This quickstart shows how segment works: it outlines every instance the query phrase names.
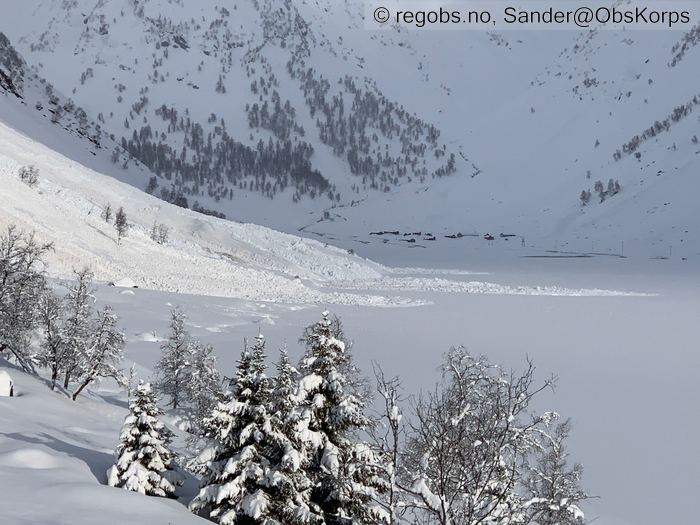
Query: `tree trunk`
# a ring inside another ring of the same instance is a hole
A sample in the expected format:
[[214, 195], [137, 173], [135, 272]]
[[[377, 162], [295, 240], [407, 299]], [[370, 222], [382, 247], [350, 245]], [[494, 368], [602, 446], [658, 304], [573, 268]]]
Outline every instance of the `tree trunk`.
[[70, 381], [70, 371], [66, 371], [64, 379], [64, 388], [67, 389], [68, 389]]
[[77, 397], [85, 387], [86, 387], [92, 382], [92, 378], [87, 378], [87, 379], [83, 381], [83, 382], [73, 394], [72, 396], [72, 400], [75, 401]]

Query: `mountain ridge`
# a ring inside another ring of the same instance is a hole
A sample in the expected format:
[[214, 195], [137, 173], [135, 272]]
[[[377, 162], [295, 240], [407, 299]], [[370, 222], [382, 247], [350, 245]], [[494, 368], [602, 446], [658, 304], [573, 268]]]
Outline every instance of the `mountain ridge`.
[[[669, 31], [509, 32], [501, 35], [464, 31], [363, 30], [361, 2], [332, 3], [291, 1], [237, 2], [222, 9], [210, 1], [195, 5], [157, 0], [85, 3], [34, 0], [13, 13], [13, 32], [24, 55], [84, 105], [98, 109], [98, 120], [132, 157], [142, 159], [157, 176], [116, 170], [117, 177], [167, 200], [210, 212], [320, 238], [380, 259], [385, 250], [410, 246], [369, 236], [374, 231], [429, 232], [439, 239], [458, 233], [513, 233], [539, 248], [555, 247], [577, 251], [618, 251], [623, 243], [628, 253], [656, 257], [672, 246], [686, 257], [697, 256], [700, 234], [694, 227], [689, 196], [699, 184], [693, 174], [698, 130], [691, 106], [698, 93], [691, 76], [698, 59], [693, 45], [696, 29], [683, 33]], [[413, 235], [413, 244], [438, 253], [464, 250], [436, 240], [433, 244]], [[456, 49], [450, 61], [440, 61], [445, 49]], [[44, 61], [49, 58], [65, 65], [60, 72]], [[607, 192], [610, 181], [619, 185], [621, 191]], [[658, 129], [648, 141], [644, 131]]]

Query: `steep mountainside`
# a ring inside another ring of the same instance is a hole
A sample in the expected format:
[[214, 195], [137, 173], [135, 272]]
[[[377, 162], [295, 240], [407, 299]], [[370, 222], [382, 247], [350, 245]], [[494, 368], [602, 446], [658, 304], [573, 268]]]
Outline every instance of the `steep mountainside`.
[[[128, 152], [151, 168], [159, 177], [157, 192], [173, 202], [182, 195], [191, 201], [232, 199], [235, 192], [254, 192], [269, 198], [281, 193], [294, 200], [318, 197], [334, 202], [343, 194], [370, 189], [386, 191], [405, 179], [423, 179], [451, 174], [456, 160], [439, 141], [439, 130], [385, 97], [371, 80], [314, 68], [313, 55], [337, 55], [332, 45], [309, 26], [290, 1], [243, 2], [220, 8], [213, 0], [196, 3], [124, 0], [105, 2], [47, 2], [35, 11], [27, 6], [25, 16], [31, 16], [31, 28], [20, 40], [23, 51], [31, 55], [42, 70], [89, 108]], [[332, 176], [320, 158], [327, 156], [342, 171], [353, 173], [354, 178]]]
[[[25, 232], [33, 232], [42, 243], [50, 243], [54, 246], [46, 256], [49, 276], [68, 279], [76, 269], [89, 266], [97, 280], [128, 288], [134, 287], [213, 296], [233, 297], [276, 302], [358, 304], [385, 306], [406, 304], [410, 302], [397, 297], [325, 291], [335, 283], [380, 279], [386, 272], [384, 267], [320, 242], [277, 232], [251, 224], [243, 224], [202, 215], [159, 200], [113, 178], [87, 168], [0, 123], [0, 230], [4, 236], [11, 225]], [[126, 238], [119, 242], [113, 219], [116, 210], [123, 207], [129, 225]], [[54, 127], [50, 122], [40, 121], [35, 123], [30, 135], [48, 136]], [[22, 170], [29, 166], [35, 167], [38, 181], [22, 180]], [[111, 220], [104, 213], [109, 205]], [[79, 150], [80, 142], [69, 145]], [[7, 102], [0, 97], [0, 109]]]
[[[71, 153], [84, 163], [105, 168], [114, 173], [114, 167], [107, 166], [107, 160], [116, 143], [88, 113], [71, 99], [65, 96], [48, 81], [27, 64], [23, 57], [17, 51], [5, 34], [0, 32], [0, 104], [2, 121], [21, 131], [58, 149]], [[137, 161], [124, 154], [114, 155], [112, 164], [118, 163], [131, 171], [133, 180], [142, 179], [148, 170]]]
[[[436, 255], [482, 249], [480, 245], [459, 245], [445, 235], [493, 233], [497, 245], [513, 247], [512, 235], [524, 238], [517, 246], [644, 255], [698, 257], [700, 233], [694, 226], [692, 196], [698, 192], [698, 142], [697, 27], [691, 31], [540, 31], [500, 33], [416, 30], [395, 27], [376, 32], [364, 29], [362, 1], [244, 0], [220, 6], [215, 1], [139, 0], [95, 1], [31, 0], [14, 7], [1, 26], [36, 70], [74, 98], [114, 139], [115, 172], [120, 178], [175, 204], [319, 237], [381, 258], [387, 249], [423, 247]], [[125, 154], [139, 160], [157, 176], [134, 170], [120, 160]], [[399, 230], [401, 237], [374, 234]]]

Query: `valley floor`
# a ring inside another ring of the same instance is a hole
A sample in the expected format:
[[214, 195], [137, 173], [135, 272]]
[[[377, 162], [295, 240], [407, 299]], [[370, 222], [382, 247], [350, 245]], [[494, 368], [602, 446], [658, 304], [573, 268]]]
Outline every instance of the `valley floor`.
[[[222, 374], [232, 370], [245, 339], [263, 331], [271, 353], [286, 344], [294, 360], [302, 353], [297, 340], [304, 326], [316, 320], [326, 306], [342, 318], [358, 364], [368, 376], [375, 361], [389, 374], [400, 374], [410, 395], [430, 386], [436, 379], [441, 353], [458, 343], [507, 367], [522, 367], [528, 355], [535, 361], [541, 379], [554, 372], [560, 379], [558, 390], [544, 398], [543, 410], [555, 410], [574, 420], [571, 455], [585, 466], [585, 485], [596, 498], [586, 507], [587, 517], [603, 525], [691, 525], [697, 518], [691, 502], [700, 480], [700, 459], [694, 447], [700, 424], [694, 416], [700, 389], [695, 376], [700, 366], [700, 355], [695, 350], [697, 313], [700, 309], [700, 283], [690, 275], [618, 271], [614, 268], [581, 266], [581, 261], [554, 261], [551, 267], [529, 266], [482, 275], [413, 269], [398, 272], [415, 283], [437, 278], [455, 284], [487, 280], [507, 291], [512, 287], [550, 285], [572, 290], [611, 289], [635, 295], [524, 295], [400, 290], [417, 307], [381, 308], [346, 305], [272, 303], [100, 286], [97, 300], [115, 306], [127, 335], [127, 366], [136, 362], [139, 378], [148, 379], [159, 352], [159, 342], [166, 334], [170, 307], [180, 305], [188, 314], [192, 335], [214, 345]], [[205, 523], [187, 512], [180, 502], [149, 498], [105, 486], [105, 470], [109, 467], [125, 410], [125, 394], [106, 382], [75, 404], [2, 361], [16, 379], [18, 398], [0, 398], [0, 505], [4, 523], [20, 524]], [[185, 502], [195, 489], [190, 479], [181, 499]]]

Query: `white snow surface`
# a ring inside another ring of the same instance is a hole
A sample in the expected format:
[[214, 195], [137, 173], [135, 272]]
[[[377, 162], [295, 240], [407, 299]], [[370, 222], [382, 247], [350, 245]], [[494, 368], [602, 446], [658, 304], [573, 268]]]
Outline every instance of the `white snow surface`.
[[[124, 394], [107, 388], [91, 399], [83, 398], [76, 403], [61, 394], [50, 392], [44, 382], [12, 368], [19, 396], [14, 398], [0, 398], [0, 496], [1, 520], [4, 525], [28, 525], [42, 523], [61, 525], [91, 524], [95, 525], [173, 523], [186, 525], [210, 523], [187, 512], [183, 505], [174, 500], [147, 497], [106, 485], [106, 472], [112, 462], [120, 424], [126, 414]], [[8, 363], [0, 359], [0, 371], [7, 370]]]
[[[27, 137], [0, 122], [0, 228], [13, 224], [28, 232], [34, 231], [40, 241], [54, 244], [46, 259], [49, 275], [59, 278], [70, 277], [74, 269], [89, 266], [99, 281], [112, 282], [119, 288], [142, 288], [173, 292], [292, 303], [356, 304], [370, 306], [416, 306], [424, 301], [394, 295], [386, 296], [376, 291], [452, 291], [474, 293], [532, 295], [619, 295], [624, 292], [605, 290], [581, 290], [556, 287], [513, 287], [473, 281], [466, 283], [443, 278], [433, 277], [423, 268], [415, 277], [404, 276], [410, 269], [398, 270], [396, 276], [386, 267], [320, 242], [274, 231], [265, 227], [217, 219], [166, 203], [115, 179], [81, 165]], [[127, 236], [118, 246], [115, 227], [101, 218], [101, 212], [108, 202], [114, 210], [123, 206], [131, 226]], [[30, 164], [38, 166], [40, 175], [38, 186], [31, 188], [17, 177], [18, 168]], [[169, 242], [162, 246], [149, 238], [153, 222], [165, 224], [170, 230]], [[9, 102], [0, 97], [0, 104]]]
[[575, 289], [556, 286], [512, 286], [489, 282], [475, 281], [464, 281], [440, 278], [426, 278], [404, 277], [396, 278], [388, 277], [377, 280], [369, 280], [361, 282], [339, 282], [334, 285], [338, 287], [350, 289], [369, 289], [387, 291], [427, 291], [460, 292], [474, 294], [521, 295], [576, 296], [585, 297], [596, 296], [644, 296], [653, 294], [638, 292], [627, 292], [598, 289]]
[[[46, 257], [50, 274], [56, 277], [69, 277], [73, 269], [88, 266], [94, 271], [97, 280], [114, 282], [116, 286], [130, 288], [135, 286], [160, 290], [285, 302], [320, 302], [377, 305], [403, 304], [409, 302], [398, 298], [318, 291], [313, 283], [329, 283], [335, 280], [379, 278], [384, 270], [382, 266], [315, 241], [276, 232], [264, 227], [216, 219], [170, 205], [121, 182], [80, 165], [0, 123], [0, 197], [3, 203], [0, 213], [0, 227], [14, 224], [28, 232], [34, 231], [40, 241], [53, 243], [54, 249]], [[123, 205], [131, 225], [127, 238], [117, 246], [115, 228], [101, 218], [102, 209], [109, 202], [114, 210]], [[41, 171], [38, 187], [31, 188], [21, 182], [17, 174], [20, 166], [34, 164]], [[149, 238], [150, 227], [156, 221], [170, 227], [170, 239], [167, 245], [159, 245]]]
[[13, 393], [13, 382], [12, 378], [8, 372], [4, 370], [0, 370], [0, 397], [10, 397], [11, 393]]
[[[700, 293], [694, 276], [641, 275], [637, 277], [615, 275], [613, 266], [604, 277], [585, 269], [592, 261], [556, 261], [546, 270], [550, 281], [572, 288], [616, 285], [624, 289], [647, 289], [655, 296], [575, 297], [495, 295], [414, 291], [408, 294], [425, 305], [413, 308], [368, 308], [355, 305], [294, 305], [136, 289], [133, 295], [123, 295], [118, 288], [100, 285], [96, 294], [98, 305], [113, 304], [127, 339], [125, 368], [136, 362], [136, 380], [148, 380], [160, 355], [160, 336], [167, 333], [170, 307], [180, 305], [189, 315], [188, 326], [194, 337], [214, 346], [221, 373], [231, 375], [241, 351], [243, 338], [255, 336], [261, 326], [270, 350], [287, 345], [293, 364], [302, 354], [298, 339], [304, 326], [320, 319], [321, 311], [327, 307], [341, 317], [358, 365], [366, 374], [377, 361], [389, 375], [401, 375], [408, 395], [430, 387], [438, 375], [439, 356], [452, 345], [461, 344], [507, 367], [523, 367], [527, 355], [535, 361], [540, 379], [553, 372], [561, 378], [556, 393], [546, 393], [541, 408], [573, 418], [574, 428], [570, 445], [571, 458], [585, 465], [584, 486], [599, 497], [583, 507], [586, 515], [602, 525], [653, 525], [663, 522], [669, 511], [663, 503], [678, 496], [670, 522], [680, 525], [694, 525], [695, 511], [690, 502], [700, 469], [694, 446], [699, 424], [688, 416], [700, 392], [695, 377], [699, 354], [692, 351]], [[201, 523], [183, 505], [196, 493], [196, 481], [189, 479], [178, 502], [146, 497], [104, 486], [126, 410], [126, 395], [108, 381], [92, 386], [76, 403], [48, 389], [46, 382], [32, 378], [1, 361], [0, 368], [12, 374], [18, 398], [0, 398], [0, 507], [5, 513], [3, 523], [23, 525], [48, 522], [69, 525], [127, 523]], [[542, 282], [545, 278], [524, 267], [509, 275], [500, 270], [489, 278], [495, 281]], [[649, 415], [663, 413], [666, 421], [677, 421], [682, 432], [669, 432], [666, 424], [649, 425]], [[642, 489], [654, 495], [644, 509], [634, 505]], [[182, 432], [171, 427], [179, 436], [175, 441], [176, 452], [183, 452]], [[662, 442], [668, 445], [664, 454], [652, 454]], [[654, 378], [654, 389], [648, 389], [649, 376]], [[313, 378], [303, 387], [312, 388]]]
[[124, 278], [120, 279], [114, 283], [114, 286], [120, 288], [133, 288], [137, 287], [136, 283], [131, 279], [127, 277], [128, 278]]

